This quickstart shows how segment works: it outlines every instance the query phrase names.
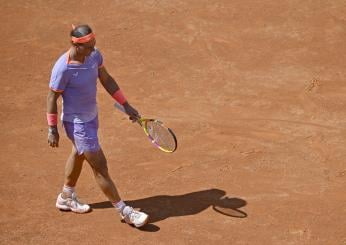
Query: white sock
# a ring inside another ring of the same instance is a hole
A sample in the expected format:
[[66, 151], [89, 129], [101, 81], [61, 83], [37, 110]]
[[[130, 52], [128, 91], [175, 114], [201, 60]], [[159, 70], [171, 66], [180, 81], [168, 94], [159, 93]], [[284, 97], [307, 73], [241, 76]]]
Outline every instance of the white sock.
[[71, 197], [74, 192], [75, 192], [75, 187], [72, 187], [65, 185], [63, 187], [62, 193], [63, 192], [65, 196], [70, 197]]
[[120, 201], [116, 203], [117, 202], [112, 202], [112, 204], [119, 213], [122, 214], [123, 209], [127, 206], [126, 205], [121, 199]]

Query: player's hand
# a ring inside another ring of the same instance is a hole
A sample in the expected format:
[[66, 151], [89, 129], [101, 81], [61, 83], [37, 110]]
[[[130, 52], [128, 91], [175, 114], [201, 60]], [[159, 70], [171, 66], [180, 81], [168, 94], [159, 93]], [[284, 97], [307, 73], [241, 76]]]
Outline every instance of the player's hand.
[[49, 146], [54, 147], [58, 147], [59, 145], [59, 135], [58, 131], [56, 127], [49, 127], [48, 132], [48, 142]]
[[129, 119], [133, 121], [131, 122], [135, 122], [141, 118], [137, 110], [131, 106], [127, 101], [123, 106], [125, 110], [125, 112], [129, 115]]

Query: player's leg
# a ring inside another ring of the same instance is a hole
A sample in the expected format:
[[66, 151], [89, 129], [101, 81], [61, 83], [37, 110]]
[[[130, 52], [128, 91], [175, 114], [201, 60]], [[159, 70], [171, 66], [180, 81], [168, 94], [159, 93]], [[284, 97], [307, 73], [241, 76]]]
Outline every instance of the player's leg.
[[101, 148], [98, 151], [94, 152], [84, 152], [85, 159], [87, 160], [91, 167], [93, 171], [95, 178], [96, 181], [99, 186], [108, 199], [113, 203], [115, 202], [119, 202], [121, 199], [117, 190], [109, 174], [107, 165], [107, 161]]
[[88, 212], [92, 209], [89, 205], [81, 203], [78, 199], [75, 190], [75, 186], [80, 175], [82, 168], [84, 159], [85, 159], [83, 155], [79, 155], [75, 147], [73, 145], [72, 151], [67, 161], [65, 168], [65, 179], [63, 188], [62, 193], [59, 194], [56, 203], [56, 207], [60, 209], [60, 210], [71, 211], [79, 213], [84, 213]]
[[81, 172], [83, 164], [85, 158], [81, 151], [76, 150], [79, 149], [83, 149], [80, 147], [78, 148], [76, 144], [80, 144], [81, 143], [79, 139], [75, 140], [75, 132], [79, 130], [82, 125], [76, 126], [73, 122], [62, 122], [67, 135], [73, 144], [71, 154], [70, 154], [66, 163], [65, 170], [65, 177], [64, 184], [62, 192], [58, 195], [56, 203], [56, 207], [62, 210], [68, 210], [79, 213], [85, 213], [90, 211], [92, 209], [89, 205], [81, 203], [78, 199], [75, 191], [75, 187]]
[[75, 187], [83, 167], [83, 162], [85, 158], [83, 154], [79, 155], [74, 145], [72, 147], [72, 151], [66, 163], [65, 170], [65, 177], [64, 186], [68, 188], [63, 189], [63, 190], [62, 194], [63, 198], [71, 197], [73, 191], [69, 191], [69, 189], [73, 189]]
[[128, 206], [122, 201], [116, 188], [109, 174], [107, 165], [107, 161], [101, 148], [96, 152], [85, 152], [84, 154], [86, 159], [89, 163], [93, 170], [95, 178], [98, 184], [103, 192], [111, 202], [116, 209], [120, 215], [127, 223], [132, 224], [138, 227], [145, 225], [148, 219], [148, 215], [142, 212], [136, 211], [132, 207]]

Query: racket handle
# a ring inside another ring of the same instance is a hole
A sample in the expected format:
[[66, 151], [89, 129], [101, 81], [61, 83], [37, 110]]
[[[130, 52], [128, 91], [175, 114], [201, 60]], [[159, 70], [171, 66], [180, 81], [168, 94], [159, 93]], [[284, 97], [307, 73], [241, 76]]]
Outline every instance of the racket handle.
[[114, 107], [126, 114], [125, 108], [120, 104], [116, 102], [115, 102], [114, 106], [116, 106]]
[[[127, 114], [124, 107], [120, 104], [117, 102], [115, 102], [114, 107], [116, 108], [125, 114]], [[140, 118], [136, 120], [137, 123], [141, 126], [142, 126], [142, 122]]]

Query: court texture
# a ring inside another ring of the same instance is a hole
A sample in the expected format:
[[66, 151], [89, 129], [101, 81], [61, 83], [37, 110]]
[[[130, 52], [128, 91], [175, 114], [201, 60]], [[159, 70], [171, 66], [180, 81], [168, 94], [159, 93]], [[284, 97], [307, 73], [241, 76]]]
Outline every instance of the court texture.
[[[162, 0], [128, 1], [112, 0], [90, 1], [16, 0], [8, 1], [0, 0], [1, 46], [0, 147], [0, 244], [262, 244], [294, 245], [299, 244], [346, 245], [346, 68], [346, 3], [342, 0], [214, 0]], [[109, 170], [123, 198], [130, 204], [151, 214], [150, 223], [139, 230], [120, 222], [119, 217], [96, 184], [90, 167], [85, 163], [77, 188], [80, 199], [92, 205], [93, 212], [83, 215], [58, 211], [55, 207], [56, 195], [61, 191], [65, 162], [71, 150], [71, 146], [59, 122], [60, 145], [58, 149], [49, 148], [47, 142], [46, 99], [51, 70], [57, 58], [69, 48], [69, 33], [72, 25], [88, 23], [96, 34], [97, 46], [103, 54], [105, 66], [117, 81], [131, 103], [143, 115], [160, 119], [175, 132], [178, 140], [178, 150], [172, 154], [162, 152], [152, 146], [138, 125], [132, 123], [113, 106], [113, 100], [98, 83], [98, 99], [100, 126], [99, 135], [101, 144], [108, 160]]]

